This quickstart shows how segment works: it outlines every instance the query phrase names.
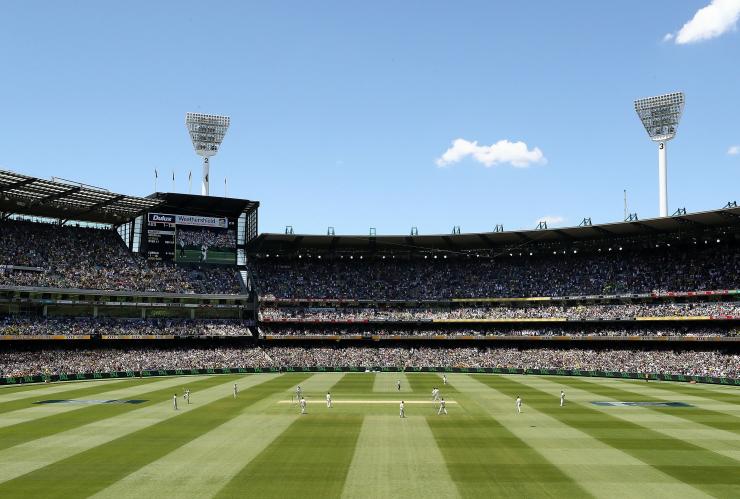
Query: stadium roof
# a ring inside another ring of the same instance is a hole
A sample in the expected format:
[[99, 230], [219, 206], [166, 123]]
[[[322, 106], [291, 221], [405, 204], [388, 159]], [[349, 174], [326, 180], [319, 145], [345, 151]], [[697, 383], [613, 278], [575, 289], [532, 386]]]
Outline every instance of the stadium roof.
[[119, 224], [127, 221], [143, 212], [161, 204], [161, 200], [129, 196], [82, 184], [64, 181], [39, 179], [0, 169], [0, 213], [29, 215], [60, 219], [67, 221], [82, 221], [109, 224]]
[[563, 243], [603, 239], [665, 234], [714, 228], [731, 227], [740, 228], [740, 208], [734, 207], [717, 210], [685, 214], [669, 217], [613, 223], [562, 228], [462, 234], [405, 236], [399, 235], [378, 236], [358, 235], [313, 235], [262, 233], [248, 245], [248, 251], [253, 254], [311, 249], [324, 251], [361, 250], [409, 251], [438, 250], [456, 251], [483, 250], [533, 243]]
[[161, 204], [157, 209], [163, 212], [168, 213], [237, 218], [242, 213], [251, 211], [259, 206], [259, 202], [243, 199], [229, 198], [214, 196], [206, 196], [177, 193], [164, 193], [159, 192], [149, 195], [148, 199], [160, 200]]

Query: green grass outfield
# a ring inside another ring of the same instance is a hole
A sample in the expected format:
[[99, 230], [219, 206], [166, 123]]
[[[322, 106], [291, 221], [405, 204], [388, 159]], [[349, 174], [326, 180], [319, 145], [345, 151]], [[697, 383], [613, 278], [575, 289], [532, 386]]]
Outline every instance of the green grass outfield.
[[[207, 259], [205, 263], [212, 264], [227, 264], [234, 265], [236, 261], [236, 250], [226, 251], [210, 249], [207, 254]], [[175, 260], [178, 262], [189, 262], [200, 263], [201, 253], [200, 249], [188, 249], [186, 248], [184, 256], [180, 256], [180, 249], [178, 245], [175, 252]]]
[[[406, 499], [433, 497], [578, 497], [651, 498], [740, 497], [740, 389], [728, 386], [571, 377], [461, 374], [449, 374], [446, 388], [437, 373], [286, 373], [109, 380], [0, 388], [0, 498], [205, 498], [250, 497], [263, 498], [400, 497]], [[690, 407], [598, 406], [592, 401], [682, 401]], [[34, 404], [35, 401], [56, 400], [146, 400], [139, 404]], [[437, 385], [448, 402], [448, 416], [437, 416], [430, 389]], [[299, 383], [308, 399], [308, 414], [301, 416], [290, 396]], [[513, 400], [518, 393], [523, 398], [523, 413], [517, 416]], [[407, 400], [406, 419], [398, 418], [398, 401]], [[190, 388], [192, 405], [183, 404], [183, 388]], [[335, 407], [326, 409], [324, 397], [330, 389]], [[561, 387], [567, 393], [566, 407], [558, 407]], [[172, 395], [178, 393], [180, 410], [172, 408]], [[232, 383], [239, 383], [239, 397], [232, 398]], [[402, 390], [397, 392], [394, 380], [401, 378]]]

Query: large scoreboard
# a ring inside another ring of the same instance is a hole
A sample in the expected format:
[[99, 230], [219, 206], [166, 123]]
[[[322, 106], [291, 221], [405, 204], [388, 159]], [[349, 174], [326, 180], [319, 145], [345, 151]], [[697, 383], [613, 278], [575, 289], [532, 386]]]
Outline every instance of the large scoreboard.
[[149, 213], [147, 227], [147, 257], [151, 260], [159, 260], [172, 261], [175, 257], [175, 248], [176, 244], [175, 240], [176, 230], [175, 216], [155, 213]]
[[236, 221], [228, 218], [166, 213], [151, 213], [147, 213], [146, 235], [146, 255], [150, 260], [172, 261], [187, 263], [218, 264], [234, 265], [236, 261]]

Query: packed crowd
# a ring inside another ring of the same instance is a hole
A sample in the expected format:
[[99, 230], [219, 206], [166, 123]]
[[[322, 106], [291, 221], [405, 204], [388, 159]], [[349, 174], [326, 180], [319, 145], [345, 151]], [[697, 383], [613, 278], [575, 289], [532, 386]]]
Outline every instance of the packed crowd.
[[210, 248], [236, 248], [236, 236], [235, 232], [224, 229], [219, 230], [209, 229], [178, 229], [177, 234], [178, 244], [186, 246], [197, 246], [199, 249], [203, 244]]
[[[392, 327], [365, 327], [359, 326], [351, 328], [330, 325], [310, 328], [263, 325], [257, 329], [261, 336], [285, 336], [300, 337], [323, 336], [400, 336], [434, 337], [459, 336], [626, 336], [682, 336], [695, 337], [718, 336], [737, 336], [740, 332], [740, 327], [729, 325], [698, 326], [694, 325], [680, 325], [644, 327], [616, 327], [612, 325], [586, 324], [569, 324], [565, 325], [548, 325], [540, 327], [454, 327], [446, 328]], [[150, 319], [137, 319], [50, 317], [0, 316], [0, 336], [105, 335], [131, 335], [135, 336], [158, 335], [187, 337], [192, 336], [224, 336], [233, 337], [252, 336], [251, 321], [230, 320]]]
[[668, 336], [691, 337], [734, 337], [740, 335], [740, 328], [731, 326], [701, 327], [683, 326], [632, 327], [592, 326], [578, 327], [550, 326], [538, 328], [462, 328], [458, 327], [442, 329], [417, 328], [411, 327], [391, 328], [356, 328], [350, 329], [339, 327], [290, 328], [273, 326], [267, 327], [263, 326], [258, 329], [260, 336], [318, 337], [325, 336], [377, 336], [451, 337], [519, 336], [523, 337], [544, 336], [599, 337], [655, 336], [660, 337]]
[[267, 258], [253, 260], [252, 265], [261, 295], [266, 298], [431, 299], [494, 297], [562, 296], [730, 289], [739, 288], [740, 254], [736, 245], [713, 245], [693, 248], [673, 248], [638, 251], [606, 251], [595, 254], [575, 254], [510, 258], [506, 255], [493, 259], [482, 258], [394, 259], [293, 259]]
[[0, 317], [0, 336], [5, 335], [20, 336], [35, 335], [137, 335], [212, 336], [250, 336], [251, 332], [244, 322], [233, 320], [201, 320], [167, 319], [124, 320], [105, 318], [46, 318]]
[[506, 306], [439, 308], [421, 308], [331, 307], [323, 308], [275, 307], [261, 307], [259, 314], [262, 321], [301, 320], [317, 322], [384, 320], [389, 321], [406, 321], [498, 319], [566, 318], [570, 320], [605, 320], [628, 319], [639, 317], [689, 316], [732, 317], [740, 318], [740, 301], [718, 302], [661, 303], [639, 304], [615, 304], [603, 305], [599, 304], [567, 306]]
[[[166, 262], [154, 262], [129, 252], [116, 232], [108, 230], [16, 221], [0, 222], [0, 267], [5, 266], [0, 282], [5, 285], [112, 290], [186, 293], [240, 293], [239, 282], [235, 270], [222, 267], [185, 267]], [[41, 271], [11, 269], [14, 266], [37, 268]]]
[[182, 369], [241, 367], [270, 367], [270, 363], [260, 348], [233, 348], [225, 347], [205, 348], [173, 347], [167, 348], [108, 348], [71, 350], [62, 348], [38, 350], [29, 349], [0, 352], [0, 377], [48, 374], [124, 371], [133, 370]]
[[186, 347], [157, 348], [68, 350], [60, 348], [13, 350], [0, 352], [0, 377], [27, 375], [138, 370], [253, 367], [270, 368], [326, 366], [337, 367], [349, 366], [369, 369], [387, 367], [411, 368], [418, 367], [449, 367], [472, 368], [484, 367], [546, 369], [566, 369], [694, 375], [736, 378], [740, 376], [740, 355], [713, 351], [633, 350], [476, 348], [379, 348], [341, 347], [323, 348], [280, 347], [219, 347], [198, 348]]

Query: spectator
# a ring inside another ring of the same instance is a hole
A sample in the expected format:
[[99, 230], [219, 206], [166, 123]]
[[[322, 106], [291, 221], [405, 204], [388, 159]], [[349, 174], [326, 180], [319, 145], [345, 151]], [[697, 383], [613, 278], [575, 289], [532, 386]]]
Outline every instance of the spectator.
[[240, 294], [240, 287], [235, 270], [231, 268], [206, 266], [186, 267], [167, 262], [151, 261], [129, 252], [115, 231], [108, 230], [14, 221], [0, 222], [0, 266], [21, 266], [41, 269], [23, 271], [6, 267], [0, 282], [5, 285], [154, 292]]
[[632, 350], [478, 348], [324, 347], [307, 348], [295, 347], [244, 347], [212, 346], [194, 347], [173, 346], [142, 348], [93, 348], [73, 350], [60, 347], [38, 349], [29, 347], [0, 352], [0, 377], [48, 374], [67, 374], [135, 370], [231, 368], [248, 367], [272, 368], [295, 367], [341, 367], [376, 368], [389, 367], [406, 368], [423, 367], [563, 369], [670, 374], [738, 378], [740, 374], [740, 355], [714, 351]]

